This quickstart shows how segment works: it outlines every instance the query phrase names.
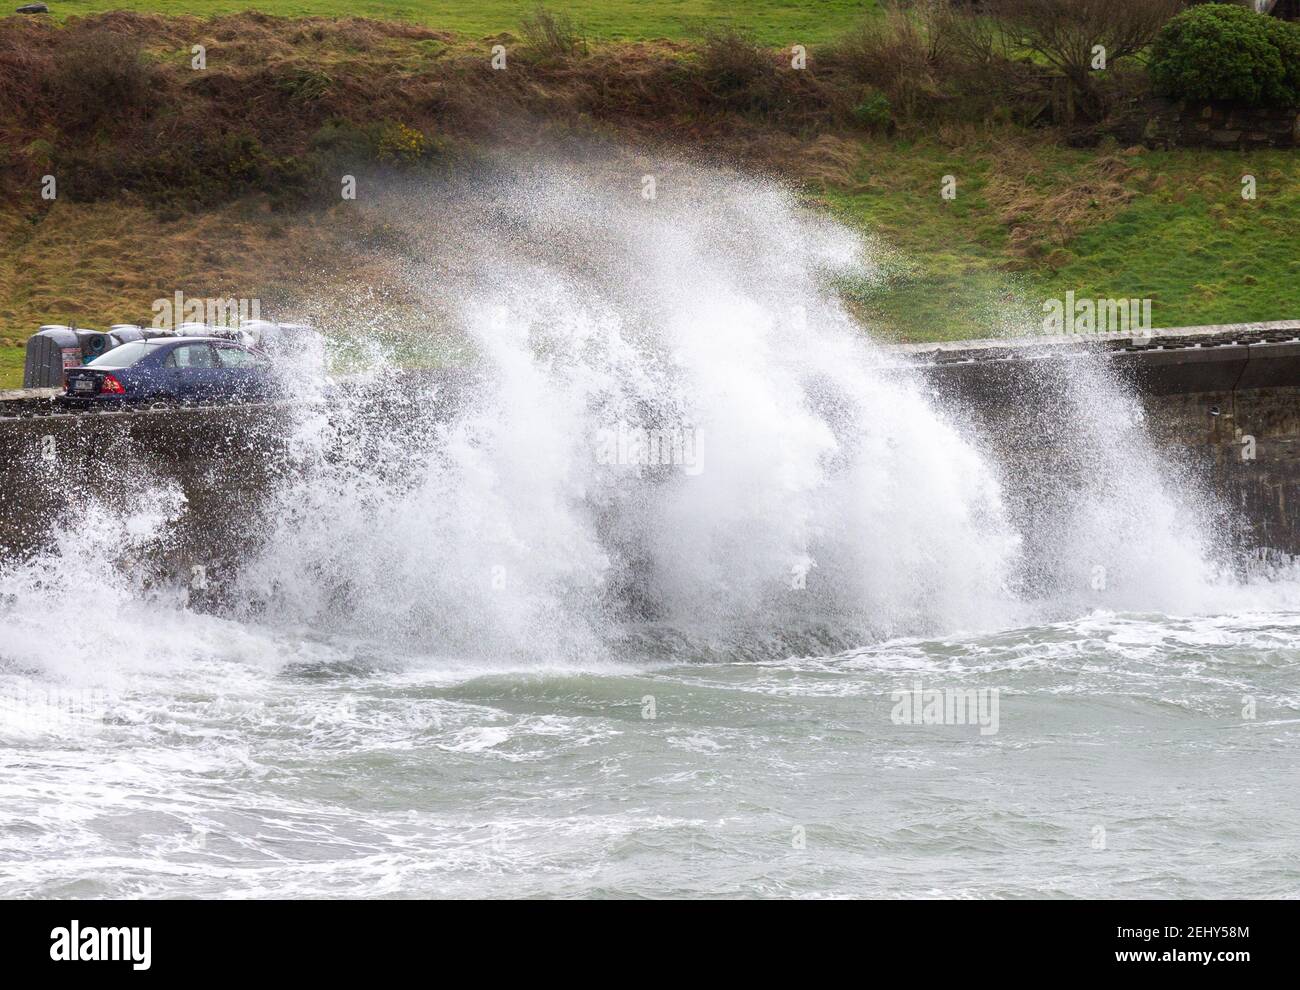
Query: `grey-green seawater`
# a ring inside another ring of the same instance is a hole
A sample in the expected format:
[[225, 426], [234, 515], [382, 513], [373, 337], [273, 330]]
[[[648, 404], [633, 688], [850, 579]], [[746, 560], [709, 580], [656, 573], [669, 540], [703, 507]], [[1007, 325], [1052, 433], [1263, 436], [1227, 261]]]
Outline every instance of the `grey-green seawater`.
[[[138, 676], [123, 690], [59, 695], [12, 673], [0, 681], [6, 714], [0, 770], [0, 895], [8, 897], [779, 897], [1295, 897], [1300, 890], [1295, 840], [1300, 828], [1300, 610], [1199, 617], [1098, 613], [1074, 621], [951, 639], [899, 640], [834, 657], [739, 663], [597, 664], [592, 670], [448, 671], [445, 664], [391, 663], [312, 639], [241, 642], [234, 628], [230, 652]], [[893, 691], [910, 689], [922, 686], [999, 689], [998, 731], [981, 735], [978, 726], [896, 724]]]

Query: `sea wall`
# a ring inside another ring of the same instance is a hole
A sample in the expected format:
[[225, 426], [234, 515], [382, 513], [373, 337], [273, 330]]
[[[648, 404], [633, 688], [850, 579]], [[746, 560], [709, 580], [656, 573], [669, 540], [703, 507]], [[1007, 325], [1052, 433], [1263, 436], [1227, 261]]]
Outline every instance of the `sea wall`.
[[14, 558], [34, 554], [52, 545], [67, 524], [96, 525], [94, 509], [151, 509], [164, 518], [160, 527], [165, 536], [137, 560], [119, 542], [111, 551], [126, 556], [141, 582], [192, 585], [196, 598], [218, 585], [221, 571], [259, 538], [258, 522], [279, 473], [291, 469], [288, 440], [288, 407], [272, 405], [168, 410], [167, 414], [92, 415], [50, 415], [0, 421], [0, 557]]
[[1300, 320], [1158, 331], [1151, 337], [1056, 338], [1050, 341], [979, 341], [905, 349], [938, 394], [953, 402], [962, 413], [980, 419], [986, 433], [1012, 438], [999, 448], [999, 455], [1010, 462], [1029, 451], [1037, 463], [1013, 465], [1016, 470], [1043, 470], [1043, 449], [1015, 439], [1030, 431], [1044, 432], [1041, 410], [1052, 402], [1052, 393], [1075, 374], [1072, 367], [1102, 360], [1108, 371], [1131, 386], [1144, 410], [1141, 426], [1170, 461], [1186, 465], [1228, 511], [1222, 517], [1229, 541], [1247, 555], [1263, 551], [1300, 555]]
[[[1215, 490], [1234, 521], [1235, 537], [1244, 550], [1300, 554], [1300, 322], [1163, 332], [1151, 339], [988, 341], [897, 348], [888, 357], [900, 374], [919, 377], [956, 416], [978, 420], [983, 435], [1007, 438], [994, 454], [1010, 461], [1032, 454], [1033, 461], [1012, 468], [1053, 473], [1050, 424], [1044, 427], [1044, 409], [1051, 408], [1050, 391], [1072, 375], [1074, 362], [1101, 362], [1116, 375], [1131, 382], [1145, 410], [1142, 426], [1168, 456], [1186, 465]], [[277, 479], [297, 470], [293, 423], [306, 412], [294, 404], [176, 408], [136, 413], [51, 415], [47, 398], [28, 396], [0, 413], [0, 557], [28, 555], [49, 546], [66, 520], [81, 518], [88, 501], [113, 507], [184, 507], [179, 519], [140, 563], [147, 580], [189, 580], [194, 566], [205, 569], [201, 598], [209, 585], [219, 587], [221, 570], [258, 540]], [[423, 431], [429, 429], [427, 395], [436, 391], [448, 402], [467, 387], [438, 377], [439, 389], [395, 389], [383, 408], [368, 410], [366, 429]], [[1047, 439], [1048, 449], [1020, 441], [1032, 432]], [[364, 437], [334, 437], [330, 443], [364, 443]], [[309, 412], [329, 421], [328, 403]]]

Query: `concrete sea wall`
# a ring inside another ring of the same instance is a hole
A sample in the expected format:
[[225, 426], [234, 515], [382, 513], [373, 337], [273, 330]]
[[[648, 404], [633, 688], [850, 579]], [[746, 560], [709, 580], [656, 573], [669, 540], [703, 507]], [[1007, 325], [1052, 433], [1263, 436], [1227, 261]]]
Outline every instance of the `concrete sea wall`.
[[[1235, 519], [1242, 550], [1300, 554], [1300, 323], [1296, 322], [1159, 331], [1152, 338], [998, 340], [898, 347], [889, 355], [900, 374], [920, 376], [958, 416], [974, 417], [991, 436], [1046, 435], [1047, 447], [1008, 442], [997, 455], [1013, 459], [1028, 449], [1034, 453], [1032, 469], [1051, 474], [1050, 427], [1042, 421], [1052, 383], [1070, 375], [1072, 362], [1104, 360], [1115, 374], [1132, 382], [1145, 408], [1144, 428], [1171, 457], [1189, 466], [1210, 485]], [[182, 498], [184, 510], [141, 570], [151, 580], [186, 581], [200, 561], [209, 582], [219, 587], [220, 571], [257, 541], [277, 479], [297, 470], [291, 439], [293, 422], [304, 410], [292, 404], [179, 408], [116, 414], [53, 415], [48, 395], [26, 394], [0, 402], [0, 557], [26, 556], [51, 544], [62, 521], [74, 518], [90, 497], [108, 506], [166, 506]], [[427, 430], [427, 411], [397, 401], [373, 412], [371, 422], [387, 429]], [[440, 378], [443, 395], [454, 395], [457, 386]], [[356, 437], [333, 442], [365, 442]]]
[[[1234, 528], [1233, 540], [1242, 550], [1300, 554], [1300, 320], [1158, 331], [1150, 338], [1100, 337], [1087, 341], [1058, 338], [1051, 341], [982, 341], [906, 348], [939, 393], [951, 397], [965, 413], [980, 419], [987, 429], [1006, 433], [1043, 428], [1039, 411], [1054, 383], [1069, 377], [1071, 364], [1101, 352], [1114, 375], [1131, 383], [1145, 410], [1143, 426], [1170, 459], [1184, 464], [1214, 492]], [[1003, 456], [1015, 458], [1019, 444], [1007, 444]]]

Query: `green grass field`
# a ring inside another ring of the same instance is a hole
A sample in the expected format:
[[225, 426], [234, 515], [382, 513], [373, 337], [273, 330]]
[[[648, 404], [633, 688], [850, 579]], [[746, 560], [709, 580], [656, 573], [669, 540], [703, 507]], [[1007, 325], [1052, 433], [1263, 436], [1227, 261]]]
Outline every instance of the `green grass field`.
[[[729, 27], [746, 30], [763, 43], [778, 46], [822, 43], [839, 35], [877, 8], [876, 0], [742, 0], [552, 0], [544, 5], [553, 13], [566, 13], [589, 39], [676, 39], [698, 37], [712, 28]], [[122, 9], [163, 14], [218, 15], [250, 10], [287, 17], [348, 16], [406, 20], [478, 38], [518, 30], [522, 19], [537, 7], [536, 0], [425, 0], [419, 3], [400, 0], [163, 0], [55, 0], [50, 4], [57, 18]]]
[[[951, 339], [1038, 330], [1044, 301], [1074, 291], [1077, 298], [1150, 298], [1157, 327], [1300, 318], [1300, 247], [1294, 237], [1300, 223], [1300, 155], [1285, 150], [1250, 154], [1185, 150], [1117, 154], [1034, 143], [1023, 147], [979, 143], [957, 150], [930, 143], [866, 144], [865, 168], [851, 187], [823, 189], [818, 198], [847, 223], [881, 238], [889, 248], [885, 255], [887, 282], [845, 286], [846, 295], [865, 320], [880, 332], [912, 340]], [[945, 201], [939, 195], [941, 177], [948, 174], [958, 177], [957, 200]], [[1257, 199], [1242, 199], [1242, 175], [1256, 176]]]
[[21, 387], [25, 354], [24, 348], [13, 346], [0, 346], [0, 389], [17, 388]]

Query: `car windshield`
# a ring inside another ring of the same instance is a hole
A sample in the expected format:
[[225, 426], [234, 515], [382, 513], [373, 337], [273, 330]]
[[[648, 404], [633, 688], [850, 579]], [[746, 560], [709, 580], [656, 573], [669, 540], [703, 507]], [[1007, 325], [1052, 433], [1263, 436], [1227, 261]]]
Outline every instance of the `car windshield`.
[[98, 365], [106, 367], [127, 367], [136, 363], [161, 344], [148, 341], [133, 341], [121, 345], [108, 351], [86, 362], [87, 365]]

